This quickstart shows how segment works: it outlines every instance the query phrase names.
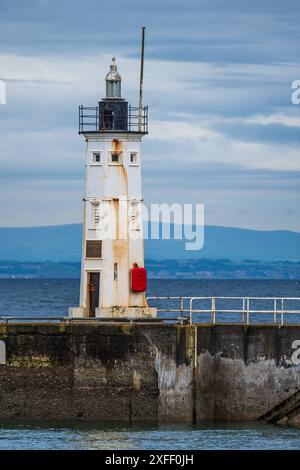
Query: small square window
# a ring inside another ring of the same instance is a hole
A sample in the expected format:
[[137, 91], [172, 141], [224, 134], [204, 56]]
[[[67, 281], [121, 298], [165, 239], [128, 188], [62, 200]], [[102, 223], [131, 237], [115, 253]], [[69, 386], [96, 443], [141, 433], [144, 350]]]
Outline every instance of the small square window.
[[92, 163], [95, 164], [101, 164], [101, 153], [99, 152], [93, 152], [92, 155]]
[[138, 165], [138, 153], [136, 152], [131, 152], [130, 155], [130, 164], [133, 165]]
[[115, 152], [111, 152], [110, 157], [110, 163], [114, 165], [121, 165], [121, 153]]
[[115, 153], [114, 153], [111, 155], [111, 159], [113, 163], [119, 163], [119, 154]]

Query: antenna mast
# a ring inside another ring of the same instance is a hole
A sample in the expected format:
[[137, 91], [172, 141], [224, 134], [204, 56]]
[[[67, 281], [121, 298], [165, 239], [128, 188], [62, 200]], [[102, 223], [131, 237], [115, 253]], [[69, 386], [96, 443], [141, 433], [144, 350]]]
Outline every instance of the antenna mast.
[[140, 84], [139, 99], [139, 103], [138, 124], [138, 131], [142, 133], [142, 113], [143, 109], [142, 107], [143, 89], [143, 85], [144, 65], [144, 52], [145, 32], [146, 27], [142, 27], [142, 31], [141, 52], [141, 57], [140, 78]]

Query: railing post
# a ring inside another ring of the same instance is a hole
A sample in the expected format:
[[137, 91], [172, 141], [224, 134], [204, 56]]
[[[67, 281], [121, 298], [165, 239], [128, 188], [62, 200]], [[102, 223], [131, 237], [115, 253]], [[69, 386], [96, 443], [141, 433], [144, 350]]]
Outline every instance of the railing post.
[[251, 299], [247, 298], [247, 325], [251, 324], [250, 323], [250, 300]]
[[211, 315], [212, 323], [215, 324], [216, 322], [215, 307], [215, 299], [213, 296], [212, 299], [211, 305], [212, 311], [212, 317]]
[[276, 325], [277, 321], [277, 299], [274, 299], [274, 322]]
[[281, 299], [281, 325], [285, 324], [284, 323], [284, 299]]
[[183, 323], [183, 297], [180, 297], [180, 321], [182, 325]]
[[193, 298], [191, 298], [190, 301], [190, 324], [194, 323], [193, 322], [193, 318], [192, 314], [193, 310], [192, 311]]
[[242, 308], [242, 323], [246, 322], [245, 321], [245, 297], [244, 299], [243, 297], [242, 302], [243, 300], [242, 305], [243, 303]]

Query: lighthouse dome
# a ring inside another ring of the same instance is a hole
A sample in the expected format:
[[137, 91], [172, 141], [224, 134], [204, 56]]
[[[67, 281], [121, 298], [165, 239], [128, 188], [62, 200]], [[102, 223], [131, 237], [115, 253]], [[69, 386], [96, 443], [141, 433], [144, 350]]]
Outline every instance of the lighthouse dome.
[[120, 74], [117, 69], [116, 59], [117, 58], [113, 57], [109, 72], [107, 74], [105, 79], [106, 81], [106, 98], [121, 98], [121, 81], [122, 79]]

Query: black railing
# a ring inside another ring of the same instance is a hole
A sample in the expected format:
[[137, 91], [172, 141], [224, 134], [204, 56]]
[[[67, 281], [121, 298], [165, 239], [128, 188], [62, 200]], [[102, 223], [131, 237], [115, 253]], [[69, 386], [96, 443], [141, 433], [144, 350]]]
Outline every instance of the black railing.
[[99, 113], [99, 107], [85, 107], [81, 105], [79, 108], [79, 134], [91, 132], [133, 132], [147, 134], [148, 132], [148, 106], [142, 108], [141, 114], [138, 107], [128, 106], [128, 110], [127, 123], [123, 116], [118, 116], [118, 114], [114, 112], [109, 113], [105, 112]]

